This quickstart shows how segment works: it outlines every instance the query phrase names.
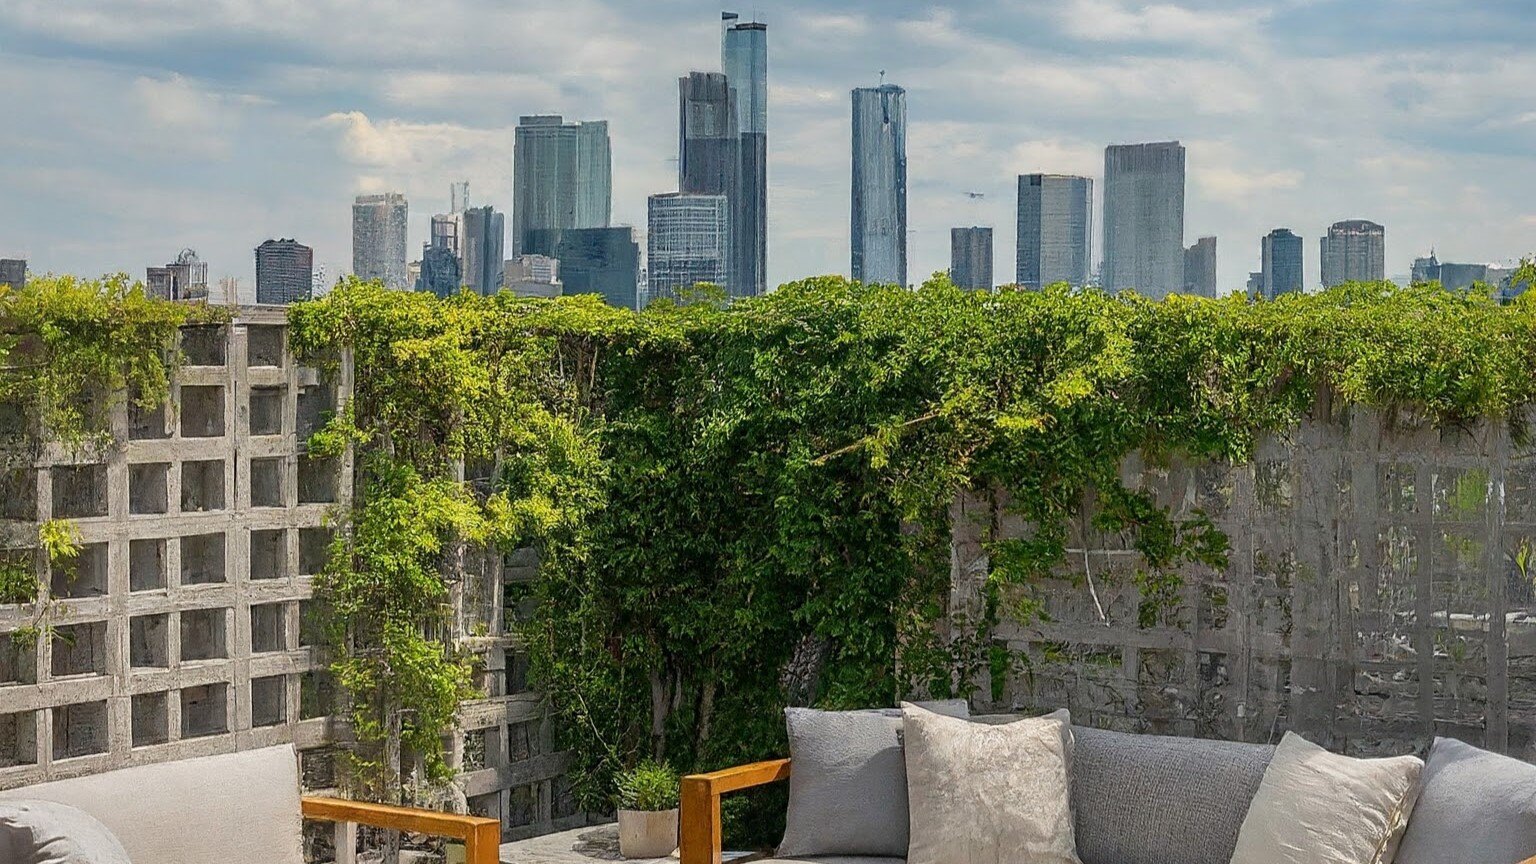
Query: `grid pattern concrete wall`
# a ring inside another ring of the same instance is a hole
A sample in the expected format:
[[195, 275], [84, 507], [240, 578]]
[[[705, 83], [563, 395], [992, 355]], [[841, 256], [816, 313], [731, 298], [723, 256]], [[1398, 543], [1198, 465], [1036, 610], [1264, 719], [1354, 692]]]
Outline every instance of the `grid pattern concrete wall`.
[[[1187, 566], [1161, 599], [1134, 575], [1142, 560], [1119, 538], [1077, 526], [1062, 579], [1019, 590], [1012, 597], [1037, 604], [1044, 617], [1005, 621], [991, 636], [1024, 653], [1025, 667], [1002, 682], [1000, 707], [1069, 707], [1078, 723], [1136, 731], [1274, 742], [1288, 728], [1339, 751], [1363, 755], [1406, 752], [1444, 734], [1531, 760], [1536, 754], [1536, 601], [1530, 561], [1536, 537], [1536, 461], [1530, 448], [1515, 448], [1504, 424], [1438, 429], [1418, 418], [1348, 409], [1331, 422], [1308, 422], [1291, 435], [1265, 441], [1253, 464], [1153, 466], [1128, 460], [1123, 477], [1183, 514], [1202, 508], [1232, 540], [1230, 566], [1223, 572]], [[974, 612], [977, 587], [988, 571], [986, 544], [994, 537], [1025, 536], [1029, 528], [997, 502], [972, 497], [955, 504], [954, 610]]]

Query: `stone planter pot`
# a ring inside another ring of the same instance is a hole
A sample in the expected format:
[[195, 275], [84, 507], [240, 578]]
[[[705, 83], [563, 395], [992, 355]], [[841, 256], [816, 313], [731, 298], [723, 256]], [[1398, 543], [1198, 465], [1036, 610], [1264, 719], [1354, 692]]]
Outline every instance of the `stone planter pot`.
[[644, 811], [618, 810], [619, 842], [620, 853], [626, 858], [633, 859], [659, 858], [667, 856], [678, 847], [679, 812], [676, 808], [663, 811]]

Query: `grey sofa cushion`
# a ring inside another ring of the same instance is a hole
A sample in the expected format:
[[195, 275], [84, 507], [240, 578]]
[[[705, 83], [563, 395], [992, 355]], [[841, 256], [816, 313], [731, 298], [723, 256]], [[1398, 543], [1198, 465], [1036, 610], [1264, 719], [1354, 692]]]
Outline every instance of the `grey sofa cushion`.
[[1275, 750], [1273, 746], [1133, 734], [1074, 727], [1072, 794], [1078, 854], [1084, 864], [1229, 864], [1243, 821]]
[[1397, 864], [1513, 864], [1536, 854], [1536, 766], [1487, 751], [1453, 739], [1436, 738], [1425, 765], [1421, 792], [1396, 858]]
[[[790, 707], [786, 712], [792, 766], [785, 834], [777, 854], [792, 858], [829, 855], [850, 856], [905, 857], [908, 846], [908, 803], [904, 757], [900, 737], [902, 721], [899, 709], [835, 712]], [[965, 700], [918, 703], [938, 713], [964, 718], [968, 712]]]
[[113, 833], [93, 817], [78, 808], [51, 801], [16, 799], [0, 802], [0, 861], [4, 864], [131, 864], [127, 853]]

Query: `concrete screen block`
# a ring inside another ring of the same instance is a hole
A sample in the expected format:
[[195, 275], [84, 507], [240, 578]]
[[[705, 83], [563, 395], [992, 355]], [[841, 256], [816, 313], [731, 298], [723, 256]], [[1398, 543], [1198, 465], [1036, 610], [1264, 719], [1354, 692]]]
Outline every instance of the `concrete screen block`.
[[168, 614], [150, 614], [130, 618], [129, 639], [130, 667], [135, 668], [168, 668], [171, 654], [169, 640]]
[[227, 582], [226, 561], [226, 535], [221, 533], [180, 537], [181, 567], [181, 584], [191, 585]]
[[10, 520], [31, 522], [38, 520], [37, 503], [37, 473], [35, 469], [23, 467], [0, 471], [0, 520]]
[[299, 575], [313, 575], [322, 571], [328, 559], [329, 547], [333, 537], [332, 529], [321, 527], [303, 528], [299, 530]]
[[186, 662], [228, 658], [227, 610], [222, 607], [184, 611], [180, 613], [180, 660]]
[[108, 510], [108, 486], [106, 465], [102, 464], [57, 466], [52, 469], [52, 514], [54, 518], [75, 519], [107, 516]]
[[219, 682], [206, 685], [183, 688], [180, 693], [183, 738], [194, 738], [220, 734], [229, 730], [227, 712], [229, 687], [227, 683]]
[[265, 529], [250, 531], [249, 579], [253, 581], [274, 580], [284, 578], [290, 573], [287, 563], [287, 532], [283, 529]]
[[250, 503], [252, 507], [282, 507], [286, 505], [284, 477], [286, 464], [284, 456], [250, 459]]
[[38, 758], [37, 743], [37, 729], [39, 712], [32, 710], [16, 712], [0, 712], [0, 768], [32, 765], [36, 764]]
[[247, 358], [249, 367], [267, 367], [280, 368], [285, 365], [285, 328], [281, 326], [252, 324], [247, 328]]
[[227, 330], [222, 324], [181, 327], [181, 349], [187, 366], [221, 367], [226, 364], [227, 340]]
[[131, 696], [131, 728], [132, 746], [136, 748], [166, 743], [169, 739], [168, 706], [168, 694], [162, 691]]
[[167, 418], [167, 405], [163, 402], [148, 406], [142, 405], [136, 399], [129, 402], [129, 440], [155, 440], [168, 438], [170, 434]]
[[199, 512], [223, 510], [226, 506], [224, 460], [196, 460], [181, 463], [181, 512]]
[[55, 598], [76, 599], [102, 596], [108, 592], [108, 569], [109, 559], [107, 543], [89, 543], [81, 545], [75, 557], [52, 563], [51, 593]]
[[285, 676], [272, 676], [251, 679], [251, 726], [257, 728], [284, 724], [287, 718], [287, 680]]
[[254, 387], [250, 390], [249, 401], [249, 434], [253, 436], [280, 435], [283, 428], [283, 413], [286, 388], [279, 386]]
[[340, 474], [339, 461], [333, 458], [323, 458], [301, 455], [298, 460], [297, 485], [298, 504], [335, 503], [338, 499], [338, 490]]
[[167, 584], [166, 539], [151, 539], [130, 540], [129, 567], [130, 591], [136, 592], [165, 589]]
[[271, 603], [250, 606], [251, 630], [251, 653], [267, 653], [287, 650], [286, 639], [286, 615], [288, 603]]
[[131, 464], [129, 470], [129, 513], [138, 515], [165, 514], [168, 509], [168, 480], [170, 465], [166, 462]]
[[107, 752], [109, 742], [108, 709], [106, 700], [56, 706], [52, 710], [52, 726], [53, 730], [52, 753], [54, 761]]
[[225, 435], [225, 389], [220, 386], [197, 386], [183, 385], [180, 389], [180, 407], [181, 437], [186, 438], [215, 438]]

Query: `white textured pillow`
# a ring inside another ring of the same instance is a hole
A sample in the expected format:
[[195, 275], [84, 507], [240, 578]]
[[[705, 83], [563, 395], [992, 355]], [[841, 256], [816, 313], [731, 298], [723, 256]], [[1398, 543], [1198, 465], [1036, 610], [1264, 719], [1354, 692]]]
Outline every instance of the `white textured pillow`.
[[907, 864], [1080, 864], [1076, 854], [1063, 721], [1052, 718], [1030, 718], [995, 726], [943, 716], [903, 703], [905, 754], [910, 814], [910, 835]]
[[96, 819], [78, 808], [50, 801], [17, 799], [0, 801], [0, 864], [130, 864], [129, 857], [116, 836]]
[[1419, 792], [1423, 761], [1412, 756], [1377, 759], [1361, 759], [1333, 754], [1289, 731], [1280, 742], [1242, 825], [1231, 864], [1391, 864]]

